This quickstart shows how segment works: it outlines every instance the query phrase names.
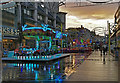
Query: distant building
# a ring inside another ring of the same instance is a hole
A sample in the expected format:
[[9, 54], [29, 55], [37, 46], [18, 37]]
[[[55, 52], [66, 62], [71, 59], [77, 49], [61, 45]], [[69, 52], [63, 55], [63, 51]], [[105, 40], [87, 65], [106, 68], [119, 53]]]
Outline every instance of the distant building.
[[88, 42], [92, 42], [94, 37], [93, 33], [89, 30], [88, 29], [83, 27], [84, 26], [80, 26], [82, 27], [76, 28], [72, 27], [74, 28], [71, 27], [67, 29], [66, 29], [68, 33], [68, 35], [72, 41], [71, 42], [72, 44], [75, 40], [77, 46], [78, 45], [82, 42], [82, 41], [86, 43]]

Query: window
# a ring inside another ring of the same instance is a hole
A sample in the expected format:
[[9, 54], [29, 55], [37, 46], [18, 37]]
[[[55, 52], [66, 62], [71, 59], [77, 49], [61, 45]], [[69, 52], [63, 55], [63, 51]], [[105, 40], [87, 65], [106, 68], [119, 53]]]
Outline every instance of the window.
[[30, 15], [30, 11], [28, 9], [27, 14], [28, 15]]
[[42, 16], [40, 16], [40, 20], [42, 20]]
[[44, 8], [44, 5], [42, 3], [41, 6], [42, 7]]
[[50, 23], [50, 25], [52, 21], [48, 19], [48, 23]]
[[11, 13], [15, 14], [15, 7], [11, 8], [7, 8], [6, 12], [7, 11]]
[[24, 10], [24, 14], [28, 13], [27, 12], [25, 8]]
[[38, 14], [38, 19], [40, 19], [40, 16]]
[[40, 15], [38, 15], [38, 19], [41, 20], [43, 20], [43, 17]]

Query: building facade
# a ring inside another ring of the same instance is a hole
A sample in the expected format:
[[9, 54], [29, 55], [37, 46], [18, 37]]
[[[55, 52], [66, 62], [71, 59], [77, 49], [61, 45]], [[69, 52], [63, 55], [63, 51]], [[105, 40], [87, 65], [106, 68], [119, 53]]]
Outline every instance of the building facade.
[[18, 35], [19, 35], [17, 27], [13, 26], [15, 25], [15, 10], [14, 12], [15, 8], [15, 2], [10, 2], [2, 4], [2, 22], [1, 20], [2, 24], [1, 27], [2, 27], [3, 41], [3, 48], [7, 49], [8, 50], [12, 50], [16, 48], [16, 44], [18, 39]]
[[27, 25], [27, 27], [41, 27], [41, 24], [45, 25], [49, 25], [48, 27], [56, 31], [61, 31], [61, 25], [63, 33], [66, 27], [66, 19], [65, 21], [66, 17], [66, 13], [62, 12], [59, 12], [59, 2], [15, 2], [11, 0], [10, 2], [3, 4], [2, 5], [2, 9], [1, 7], [2, 13], [2, 20], [3, 36], [3, 44], [4, 48], [9, 48], [9, 50], [13, 50], [17, 47], [12, 47], [14, 46], [18, 46], [13, 44], [21, 43], [25, 44], [29, 44], [33, 41], [35, 40], [33, 39], [29, 41], [28, 39], [22, 37], [22, 27], [25, 25]]
[[113, 34], [114, 39], [116, 42], [117, 47], [119, 47], [120, 49], [120, 4], [114, 16], [115, 18], [115, 23], [116, 25], [114, 29], [114, 34], [113, 32], [114, 36]]

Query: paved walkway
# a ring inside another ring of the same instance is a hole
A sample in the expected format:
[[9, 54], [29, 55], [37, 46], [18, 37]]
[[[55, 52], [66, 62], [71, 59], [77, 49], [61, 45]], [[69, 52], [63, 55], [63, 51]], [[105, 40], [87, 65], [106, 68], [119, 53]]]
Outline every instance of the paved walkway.
[[103, 59], [100, 55], [100, 52], [98, 51], [94, 51], [84, 62], [80, 65], [76, 71], [77, 72], [75, 72], [66, 80], [64, 81], [118, 81], [118, 61], [114, 61], [114, 59], [111, 55], [110, 58], [110, 62], [108, 59], [109, 56], [107, 54], [106, 58], [106, 62], [107, 63], [103, 64]]

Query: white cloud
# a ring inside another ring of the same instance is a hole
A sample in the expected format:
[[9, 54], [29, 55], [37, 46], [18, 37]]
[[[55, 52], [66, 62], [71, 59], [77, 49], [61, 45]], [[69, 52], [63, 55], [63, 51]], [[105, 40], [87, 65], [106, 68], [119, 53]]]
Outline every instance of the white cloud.
[[[82, 24], [85, 28], [88, 28], [89, 30], [93, 30], [95, 27], [104, 27], [104, 29], [106, 29], [107, 30], [107, 21], [114, 23], [114, 19], [80, 19], [80, 18], [78, 18], [76, 16], [72, 16], [72, 15], [67, 15], [66, 22], [67, 22], [67, 25], [66, 26], [68, 29], [69, 27], [80, 27]], [[100, 33], [100, 32], [96, 31], [97, 34]], [[103, 34], [100, 34], [100, 35], [103, 35]], [[103, 32], [103, 33], [105, 33]], [[97, 29], [96, 29], [97, 30]], [[102, 31], [102, 30], [101, 31]], [[101, 32], [102, 33], [102, 32]]]

